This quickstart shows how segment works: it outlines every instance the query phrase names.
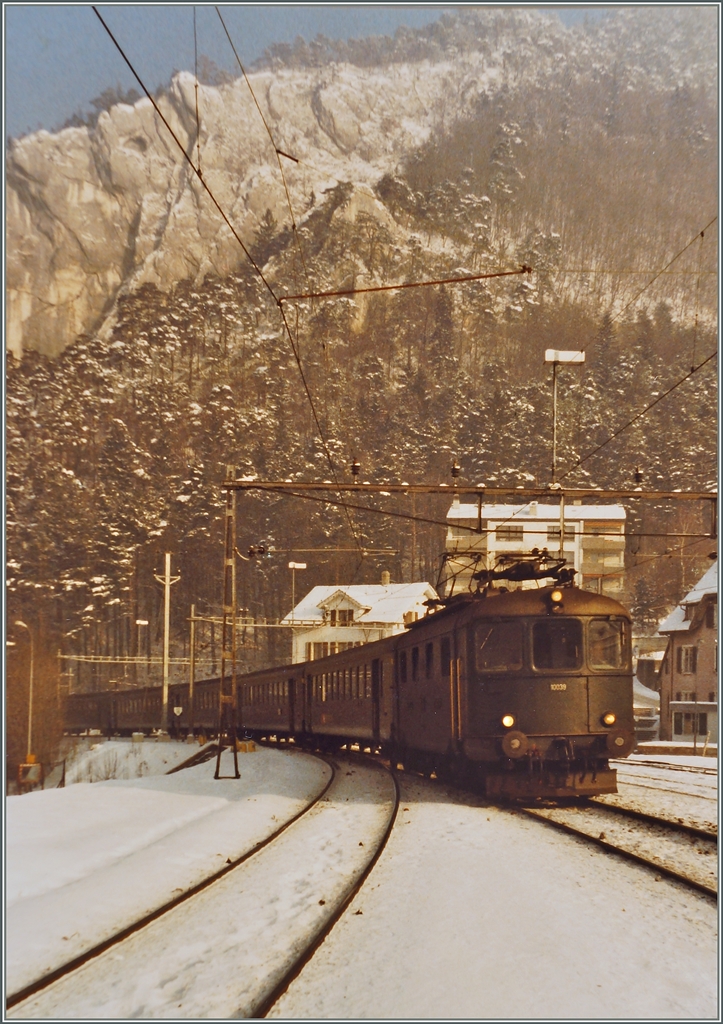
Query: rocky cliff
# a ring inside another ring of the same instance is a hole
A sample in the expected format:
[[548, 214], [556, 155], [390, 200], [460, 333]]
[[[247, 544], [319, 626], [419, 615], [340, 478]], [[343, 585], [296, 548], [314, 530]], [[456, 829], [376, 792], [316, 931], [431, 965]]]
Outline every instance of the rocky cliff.
[[[300, 225], [339, 180], [368, 186], [401, 166], [421, 146], [473, 112], [481, 97], [504, 108], [512, 94], [535, 96], [547, 88], [564, 134], [575, 120], [590, 117], [591, 136], [618, 134], [621, 149], [628, 144], [618, 124], [642, 86], [669, 93], [680, 85], [715, 89], [715, 42], [698, 14], [624, 11], [592, 28], [571, 30], [535, 12], [485, 11], [444, 18], [414, 42], [421, 56], [387, 54], [377, 67], [338, 62], [328, 53], [320, 66], [278, 67], [251, 75], [253, 86], [278, 148], [299, 161], [283, 160], [295, 217]], [[76, 127], [53, 133], [42, 131], [11, 142], [7, 162], [7, 346], [16, 354], [29, 347], [54, 356], [81, 333], [102, 329], [119, 294], [149, 282], [164, 290], [180, 279], [200, 280], [211, 271], [222, 277], [244, 257], [150, 103], [145, 97], [133, 106], [117, 105], [102, 114], [93, 128]], [[197, 134], [194, 78], [181, 72], [157, 102], [194, 162], [199, 150], [204, 177], [243, 239], [250, 244], [268, 210], [280, 229], [291, 221], [272, 145], [243, 78], [219, 87], [199, 88], [200, 130]], [[589, 110], [576, 109], [569, 99], [570, 83], [588, 81]], [[502, 148], [521, 143], [517, 124], [503, 128]], [[687, 94], [681, 116], [685, 122], [696, 95]], [[505, 153], [494, 161], [505, 172]], [[531, 122], [528, 137], [541, 129]]]

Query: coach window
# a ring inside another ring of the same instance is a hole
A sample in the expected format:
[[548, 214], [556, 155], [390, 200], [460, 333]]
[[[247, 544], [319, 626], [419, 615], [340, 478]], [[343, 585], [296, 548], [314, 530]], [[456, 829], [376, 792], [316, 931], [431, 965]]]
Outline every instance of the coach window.
[[442, 637], [440, 644], [440, 665], [442, 676], [447, 677], [450, 671], [451, 657], [451, 642], [449, 637]]
[[365, 664], [364, 669], [365, 691], [365, 699], [372, 699], [372, 680], [371, 671], [369, 665]]
[[518, 671], [523, 665], [523, 638], [522, 624], [518, 619], [478, 625], [475, 636], [475, 653], [476, 667], [478, 672], [503, 672]]
[[628, 660], [627, 653], [628, 649], [627, 624], [623, 618], [597, 618], [591, 620], [588, 627], [588, 662], [592, 668], [601, 669], [622, 669], [627, 667]]
[[413, 647], [411, 654], [412, 678], [414, 682], [418, 681], [419, 673], [419, 647]]
[[433, 642], [431, 642], [425, 645], [425, 673], [427, 680], [433, 675], [433, 665], [434, 647]]
[[568, 670], [579, 669], [582, 664], [582, 624], [579, 620], [570, 618], [535, 622], [533, 626], [533, 663], [535, 668], [546, 670]]

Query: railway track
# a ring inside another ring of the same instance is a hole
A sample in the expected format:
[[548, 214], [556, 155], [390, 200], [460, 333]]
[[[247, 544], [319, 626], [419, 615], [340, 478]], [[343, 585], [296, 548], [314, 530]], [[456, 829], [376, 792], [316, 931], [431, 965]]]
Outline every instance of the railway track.
[[361, 764], [322, 757], [332, 770], [326, 786], [307, 806], [251, 851], [194, 890], [8, 999], [9, 1019], [84, 1017], [91, 1019], [153, 1017], [257, 1017], [266, 1013], [322, 942], [372, 870], [393, 828], [400, 796], [395, 775], [377, 762]]
[[706, 830], [622, 807], [592, 801], [584, 806], [562, 807], [519, 808], [520, 812], [553, 827], [583, 839], [653, 870], [657, 876], [668, 877], [717, 900], [717, 835]]

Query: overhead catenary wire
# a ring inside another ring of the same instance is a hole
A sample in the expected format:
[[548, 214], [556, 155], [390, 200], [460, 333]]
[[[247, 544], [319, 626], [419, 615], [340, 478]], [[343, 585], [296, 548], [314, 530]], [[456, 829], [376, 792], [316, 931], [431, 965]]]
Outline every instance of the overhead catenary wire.
[[686, 374], [613, 433], [604, 441], [578, 460], [564, 473], [558, 479], [562, 480], [589, 459], [595, 455], [608, 444], [650, 411], [660, 402], [698, 371], [716, 357], [718, 353], [714, 351], [710, 355]]
[[[268, 135], [277, 161], [291, 219], [292, 230], [307, 284], [311, 288], [310, 279], [304, 258], [288, 187], [280, 157], [281, 152], [277, 146], [269, 125], [256, 96], [248, 76], [240, 58], [218, 6], [214, 6], [222, 26], [260, 117]], [[281, 154], [290, 159], [295, 159], [285, 154]]]
[[[298, 347], [294, 339], [283, 308], [273, 289], [236, 230], [202, 175], [196, 167], [182, 143], [163, 114], [151, 93], [139, 75], [95, 5], [92, 8], [124, 61], [151, 103], [156, 113], [166, 128], [227, 226], [266, 289], [279, 309], [285, 331], [289, 340], [303, 386], [331, 473], [338, 484], [338, 479], [335, 466], [314, 403], [303, 368]], [[361, 543], [357, 535], [348, 510], [346, 516], [355, 541], [361, 548]], [[345, 503], [340, 502], [343, 508]]]
[[196, 12], [196, 7], [194, 4], [193, 13], [194, 53], [195, 102], [196, 128], [197, 152], [197, 165], [196, 169], [199, 176], [202, 175], [201, 163], [200, 140], [200, 131], [198, 67], [197, 31]]
[[279, 296], [279, 303], [320, 298], [332, 298], [349, 296], [360, 294], [437, 286], [451, 284], [456, 284], [532, 273], [534, 269], [524, 264], [519, 268], [515, 270], [500, 271], [477, 275], [461, 276], [426, 281], [408, 282], [390, 285], [371, 286], [358, 288], [316, 292], [304, 294]]
[[705, 231], [718, 219], [716, 215], [709, 221], [701, 231], [697, 232], [693, 238], [659, 271], [655, 275], [650, 281], [646, 283], [626, 305], [616, 314], [611, 319], [611, 323], [615, 322], [662, 274], [666, 272], [673, 263], [690, 248], [699, 237], [703, 237]]

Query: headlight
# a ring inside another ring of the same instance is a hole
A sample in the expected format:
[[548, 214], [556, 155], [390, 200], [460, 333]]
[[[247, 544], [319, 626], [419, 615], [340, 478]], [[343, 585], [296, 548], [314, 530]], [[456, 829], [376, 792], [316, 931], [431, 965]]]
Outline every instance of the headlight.
[[555, 589], [550, 593], [550, 598], [553, 603], [560, 603], [563, 599], [563, 595], [561, 590]]
[[613, 712], [608, 712], [602, 716], [602, 721], [605, 726], [611, 726], [615, 724], [616, 720], [616, 716]]
[[515, 718], [511, 715], [508, 714], [502, 717], [502, 723], [505, 728], [511, 728], [515, 723]]

